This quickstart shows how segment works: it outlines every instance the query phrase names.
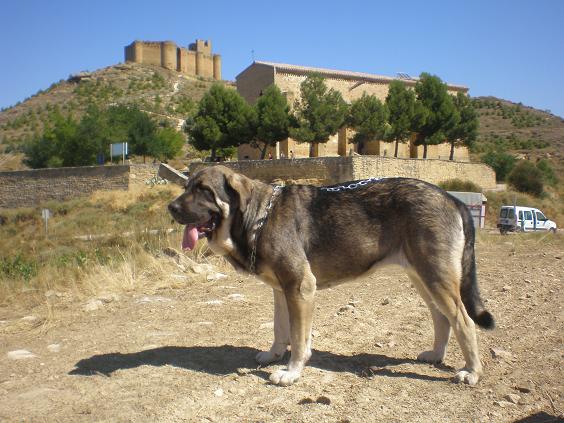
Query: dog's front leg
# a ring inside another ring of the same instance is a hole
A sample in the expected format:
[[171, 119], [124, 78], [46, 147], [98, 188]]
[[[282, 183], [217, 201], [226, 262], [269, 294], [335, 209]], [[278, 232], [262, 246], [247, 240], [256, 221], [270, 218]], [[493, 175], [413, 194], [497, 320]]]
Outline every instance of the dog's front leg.
[[272, 383], [283, 386], [287, 386], [292, 384], [298, 380], [305, 365], [311, 356], [311, 334], [314, 303], [314, 296], [316, 287], [315, 282], [315, 277], [308, 271], [305, 278], [296, 286], [291, 286], [286, 291], [286, 301], [289, 315], [290, 331], [291, 355], [287, 370], [278, 370], [271, 375], [270, 380]]
[[259, 352], [256, 357], [256, 360], [259, 364], [264, 365], [280, 360], [284, 355], [290, 342], [290, 334], [288, 310], [284, 291], [273, 289], [274, 297], [274, 341], [269, 351]]

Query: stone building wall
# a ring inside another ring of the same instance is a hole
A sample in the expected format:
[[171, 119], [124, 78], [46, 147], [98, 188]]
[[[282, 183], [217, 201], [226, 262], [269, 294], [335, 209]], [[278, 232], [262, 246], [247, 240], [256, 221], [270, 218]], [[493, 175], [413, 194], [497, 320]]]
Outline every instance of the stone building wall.
[[[267, 87], [272, 84], [276, 85], [286, 97], [289, 105], [293, 107], [295, 103], [300, 97], [300, 86], [307, 76], [313, 73], [317, 73], [324, 77], [327, 87], [340, 92], [344, 100], [349, 103], [361, 97], [364, 93], [375, 96], [383, 102], [388, 94], [390, 82], [398, 78], [355, 72], [340, 71], [266, 62], [255, 62], [236, 77], [238, 91], [249, 103], [253, 104]], [[350, 143], [353, 134], [350, 130], [331, 136], [327, 143], [318, 145], [317, 156], [339, 156], [348, 155], [351, 149], [358, 153], [358, 146]], [[299, 143], [289, 137], [277, 145], [275, 157], [288, 157], [290, 151], [294, 152], [295, 157], [309, 157], [309, 144]], [[373, 141], [366, 144], [363, 154], [369, 154], [381, 156], [393, 156], [393, 144], [387, 144], [382, 141]], [[423, 156], [423, 147], [417, 147], [404, 144], [399, 145], [398, 157], [410, 158], [419, 158]], [[450, 146], [446, 144], [439, 146], [429, 146], [427, 157], [434, 159], [448, 159]], [[257, 150], [245, 145], [239, 148], [238, 159], [246, 158], [259, 159]], [[469, 161], [468, 149], [464, 147], [457, 147], [455, 151], [455, 159], [459, 161]], [[467, 92], [468, 88], [457, 85], [448, 84], [448, 92], [454, 95], [458, 92]], [[416, 81], [412, 79], [401, 79], [409, 87], [415, 86]]]
[[[372, 156], [350, 156], [348, 157], [325, 157], [296, 159], [266, 160], [246, 160], [234, 162], [227, 162], [221, 163], [247, 176], [269, 183], [276, 181], [297, 181], [319, 185], [329, 185], [352, 180], [365, 179], [371, 177], [406, 177], [420, 179], [435, 184], [451, 179], [457, 178], [474, 182], [485, 190], [496, 189], [495, 172], [491, 168], [483, 164], [469, 163], [438, 160], [401, 159]], [[202, 163], [195, 163], [190, 166], [190, 174], [210, 164]]]
[[113, 166], [98, 166], [67, 168], [58, 168], [5, 172], [0, 172], [0, 209], [5, 208], [35, 207], [44, 202], [52, 200], [61, 201], [77, 197], [87, 196], [95, 191], [126, 190], [136, 186], [146, 186], [146, 182], [157, 174], [158, 167], [153, 165], [117, 165]]

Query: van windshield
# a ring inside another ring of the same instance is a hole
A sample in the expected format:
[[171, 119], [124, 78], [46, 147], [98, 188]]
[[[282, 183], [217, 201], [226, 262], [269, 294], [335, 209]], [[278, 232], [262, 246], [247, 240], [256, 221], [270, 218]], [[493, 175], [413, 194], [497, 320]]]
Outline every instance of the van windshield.
[[500, 212], [500, 217], [503, 218], [514, 218], [514, 209], [512, 208], [502, 208]]

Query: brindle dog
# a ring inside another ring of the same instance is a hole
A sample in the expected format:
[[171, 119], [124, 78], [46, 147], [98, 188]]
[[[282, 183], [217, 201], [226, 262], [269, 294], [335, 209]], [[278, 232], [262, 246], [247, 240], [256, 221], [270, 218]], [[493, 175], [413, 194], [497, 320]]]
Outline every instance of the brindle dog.
[[494, 327], [494, 318], [483, 306], [477, 285], [474, 246], [474, 227], [470, 213], [464, 204], [434, 185], [416, 179], [394, 178], [347, 183], [333, 187], [293, 185], [277, 189], [259, 181], [250, 179], [223, 166], [212, 166], [199, 171], [187, 181], [184, 193], [169, 204], [169, 211], [179, 224], [186, 225], [182, 248], [192, 249], [200, 237], [207, 237], [210, 248], [216, 253], [224, 256], [237, 268], [254, 273], [274, 290], [274, 341], [269, 351], [259, 353], [256, 358], [261, 365], [281, 360], [290, 345], [291, 355], [287, 370], [278, 370], [269, 377], [274, 384], [289, 385], [297, 380], [311, 355], [311, 333], [315, 291], [366, 275], [384, 265], [395, 264], [403, 267], [430, 310], [434, 326], [434, 343], [432, 349], [419, 354], [418, 359], [425, 362], [438, 363], [444, 360], [452, 327], [465, 359], [465, 367], [456, 373], [455, 380], [475, 385], [482, 373], [474, 323], [489, 330]]

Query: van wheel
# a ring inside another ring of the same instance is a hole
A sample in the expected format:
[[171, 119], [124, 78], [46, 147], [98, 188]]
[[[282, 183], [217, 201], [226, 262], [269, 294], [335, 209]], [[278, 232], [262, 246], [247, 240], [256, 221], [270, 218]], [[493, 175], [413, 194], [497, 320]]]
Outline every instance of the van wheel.
[[506, 235], [508, 231], [506, 230], [508, 229], [502, 228], [499, 229], [501, 235]]
[[556, 232], [556, 228], [552, 228], [550, 230], [549, 228], [549, 232], [552, 234], [555, 234]]

